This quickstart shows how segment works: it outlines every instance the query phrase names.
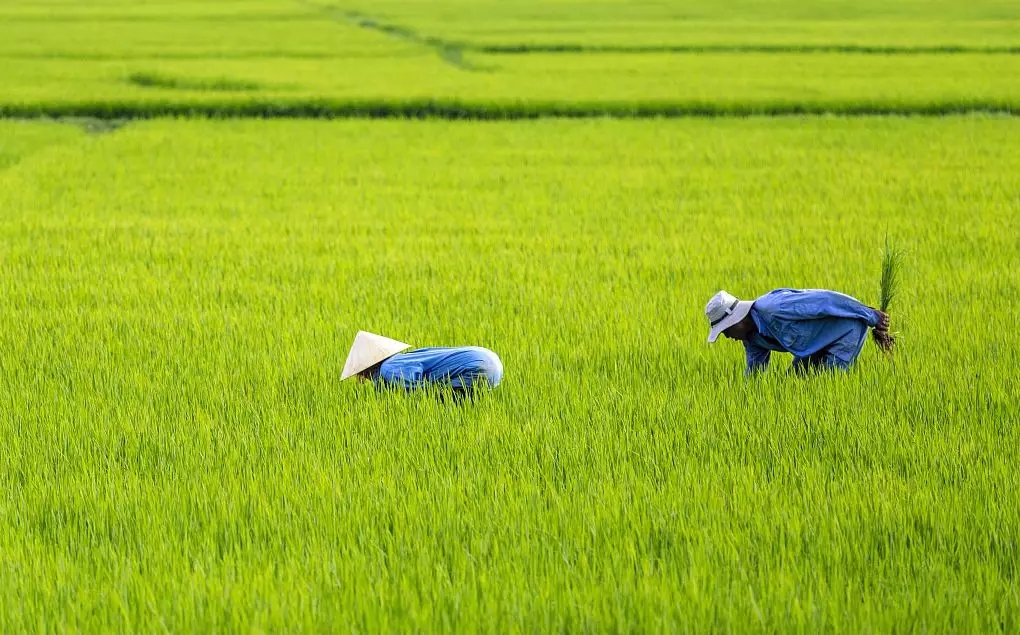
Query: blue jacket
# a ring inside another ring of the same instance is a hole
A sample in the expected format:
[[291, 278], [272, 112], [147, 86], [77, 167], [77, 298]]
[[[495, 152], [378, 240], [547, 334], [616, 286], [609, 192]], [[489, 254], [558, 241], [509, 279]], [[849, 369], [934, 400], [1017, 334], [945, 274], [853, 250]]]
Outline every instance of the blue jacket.
[[441, 383], [457, 388], [470, 388], [480, 380], [486, 380], [490, 386], [494, 387], [500, 383], [503, 373], [502, 362], [495, 353], [485, 348], [471, 346], [451, 348], [424, 348], [394, 355], [383, 362], [380, 368], [378, 378], [387, 385], [406, 388], [415, 388], [427, 383]]
[[869, 328], [877, 325], [880, 317], [878, 312], [847, 295], [827, 290], [800, 290], [783, 288], [775, 290], [756, 299], [749, 313], [760, 332], [744, 342], [747, 362], [747, 374], [767, 367], [772, 351], [793, 353], [796, 363], [802, 363], [809, 358], [816, 358], [822, 365], [848, 368], [861, 352]]

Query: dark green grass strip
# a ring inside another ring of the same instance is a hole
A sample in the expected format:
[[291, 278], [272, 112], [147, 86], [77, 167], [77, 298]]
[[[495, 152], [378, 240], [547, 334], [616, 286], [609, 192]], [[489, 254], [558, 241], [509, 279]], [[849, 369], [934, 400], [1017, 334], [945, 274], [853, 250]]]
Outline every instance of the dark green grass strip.
[[948, 45], [912, 46], [833, 44], [736, 44], [672, 45], [595, 45], [573, 44], [506, 44], [476, 45], [464, 43], [459, 45], [463, 50], [491, 54], [525, 54], [540, 53], [553, 54], [558, 53], [577, 54], [620, 53], [638, 54], [644, 53], [721, 53], [774, 54], [792, 54], [831, 53], [889, 55], [974, 54], [1020, 54], [1020, 46], [966, 46]]
[[223, 77], [215, 78], [199, 78], [175, 77], [157, 73], [139, 73], [130, 74], [125, 80], [129, 83], [143, 87], [167, 89], [206, 91], [249, 91], [261, 89], [259, 84], [254, 82]]
[[[431, 48], [446, 61], [465, 70], [490, 70], [464, 57], [465, 53], [478, 53], [492, 55], [561, 54], [705, 54], [720, 53], [743, 54], [812, 54], [833, 53], [875, 55], [946, 55], [965, 54], [1020, 55], [1020, 46], [1010, 47], [929, 46], [919, 47], [838, 45], [720, 45], [604, 46], [564, 44], [507, 44], [485, 45], [447, 43], [428, 37], [419, 44]], [[335, 53], [306, 51], [266, 50], [260, 51], [141, 52], [136, 54], [64, 51], [12, 52], [0, 54], [0, 59], [29, 60], [122, 61], [133, 60], [263, 60], [282, 59], [317, 60], [377, 58], [382, 54], [376, 51], [349, 51]], [[386, 52], [385, 57], [406, 56], [410, 54]]]
[[820, 115], [863, 116], [882, 115], [933, 116], [980, 113], [1013, 115], [1020, 112], [1020, 102], [975, 99], [906, 103], [883, 101], [835, 102], [767, 102], [731, 103], [709, 102], [652, 102], [636, 103], [614, 102], [563, 103], [547, 102], [481, 102], [435, 99], [405, 100], [312, 100], [278, 101], [253, 99], [248, 101], [218, 102], [210, 100], [201, 102], [175, 101], [142, 102], [114, 101], [68, 103], [0, 104], [0, 116], [22, 118], [53, 117], [86, 117], [98, 119], [130, 120], [163, 117], [258, 118], [296, 118], [319, 119], [344, 118], [393, 119], [502, 120], [549, 118], [658, 118]]

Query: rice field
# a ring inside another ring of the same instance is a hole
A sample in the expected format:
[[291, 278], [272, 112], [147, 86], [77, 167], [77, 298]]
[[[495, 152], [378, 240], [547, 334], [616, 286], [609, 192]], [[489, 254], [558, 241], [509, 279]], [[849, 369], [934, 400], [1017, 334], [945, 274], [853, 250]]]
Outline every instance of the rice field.
[[[1016, 118], [1019, 11], [997, 0], [910, 2], [489, 2], [104, 1], [11, 0], [0, 10], [0, 238], [0, 632], [796, 632], [1011, 633], [1020, 629], [1017, 372], [1016, 301], [1020, 288], [1020, 122]], [[789, 356], [776, 355], [768, 372], [748, 380], [738, 343], [706, 344], [705, 301], [721, 288], [748, 299], [781, 286], [833, 288], [877, 306], [885, 245], [903, 249], [901, 286], [890, 310], [899, 344], [891, 357], [870, 342], [850, 374], [788, 377]], [[420, 345], [482, 345], [499, 353], [507, 373], [499, 388], [471, 403], [392, 393], [337, 379], [359, 328]]]
[[[1020, 55], [952, 55], [878, 56], [822, 53], [762, 55], [748, 65], [747, 54], [732, 53], [564, 55], [547, 53], [524, 55], [477, 55], [472, 63], [498, 70], [471, 72], [450, 67], [434, 55], [370, 61], [276, 60], [254, 65], [248, 60], [129, 62], [34, 61], [9, 64], [5, 73], [17, 76], [6, 86], [7, 98], [0, 111], [12, 115], [50, 115], [137, 116], [184, 115], [341, 116], [367, 112], [379, 117], [412, 117], [448, 113], [473, 118], [503, 119], [553, 115], [577, 116], [610, 115], [624, 116], [694, 114], [796, 114], [805, 113], [884, 114], [966, 113], [972, 111], [1010, 112], [1020, 106]], [[65, 95], [70, 77], [76, 87], [73, 99]]]
[[[982, 0], [964, 3], [957, 0], [932, 0], [927, 2], [864, 0], [828, 0], [821, 2], [730, 0], [723, 2], [696, 0], [681, 3], [657, 0], [610, 0], [596, 3], [562, 0], [540, 3], [510, 3], [497, 0], [443, 0], [432, 3], [418, 3], [405, 0], [357, 0], [343, 5], [347, 10], [374, 17], [377, 21], [472, 47], [501, 50], [568, 49], [648, 49], [697, 46], [776, 47], [844, 47], [852, 49], [883, 48], [893, 50], [962, 48], [971, 50], [1017, 48], [1020, 11], [1015, 3], [1002, 0]], [[328, 0], [310, 0], [324, 9], [338, 6]]]
[[[840, 630], [1011, 631], [1017, 627], [1016, 375], [1011, 298], [1019, 287], [1017, 124], [1011, 119], [819, 119], [650, 122], [151, 122], [93, 138], [56, 124], [5, 123], [4, 139], [21, 140], [21, 159], [0, 173], [3, 298], [0, 314], [4, 491], [0, 551], [6, 630], [24, 630], [38, 623], [83, 630]], [[886, 235], [910, 249], [902, 296], [893, 312], [902, 340], [895, 358], [886, 359], [870, 344], [851, 375], [790, 382], [781, 363], [759, 381], [744, 381], [738, 345], [706, 346], [702, 302], [720, 286], [749, 296], [781, 285], [835, 287], [877, 304], [881, 246]], [[450, 407], [427, 397], [407, 399], [336, 381], [354, 330], [368, 328], [420, 344], [485, 344], [502, 354], [508, 375], [499, 389], [472, 407]]]
[[120, 0], [77, 5], [15, 0], [0, 9], [0, 114], [11, 116], [226, 116], [527, 118], [541, 116], [639, 116], [793, 114], [959, 114], [974, 112], [1015, 112], [1020, 98], [1020, 8], [993, 0], [974, 3], [945, 2], [924, 7], [911, 3], [778, 3], [767, 8], [751, 3], [608, 2], [604, 4], [471, 2], [339, 4], [322, 1], [130, 3]]

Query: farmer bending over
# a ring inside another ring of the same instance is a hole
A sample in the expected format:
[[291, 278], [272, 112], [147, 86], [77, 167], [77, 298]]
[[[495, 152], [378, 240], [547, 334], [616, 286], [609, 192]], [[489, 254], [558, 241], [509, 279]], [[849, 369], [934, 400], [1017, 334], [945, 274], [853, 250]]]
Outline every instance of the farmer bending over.
[[764, 369], [769, 364], [771, 352], [790, 352], [795, 356], [791, 370], [799, 372], [811, 369], [849, 369], [862, 350], [869, 327], [874, 328], [874, 339], [883, 350], [891, 349], [893, 341], [888, 332], [889, 319], [887, 314], [863, 304], [850, 296], [827, 290], [776, 289], [752, 301], [742, 301], [722, 290], [710, 299], [705, 310], [710, 326], [709, 343], [714, 342], [720, 334], [744, 343], [747, 365], [745, 375]]
[[497, 355], [490, 350], [474, 346], [450, 348], [424, 348], [403, 353], [410, 345], [368, 332], [359, 331], [346, 360], [341, 380], [356, 376], [363, 381], [372, 381], [382, 386], [410, 389], [420, 388], [428, 385], [452, 387], [455, 394], [463, 395], [470, 394], [476, 386], [485, 385], [495, 387], [500, 383], [503, 373], [502, 363]]

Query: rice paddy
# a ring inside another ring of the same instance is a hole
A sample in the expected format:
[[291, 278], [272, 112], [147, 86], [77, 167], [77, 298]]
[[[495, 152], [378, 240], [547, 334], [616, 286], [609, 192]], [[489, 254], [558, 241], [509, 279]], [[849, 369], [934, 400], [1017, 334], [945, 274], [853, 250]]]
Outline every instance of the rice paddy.
[[[402, 3], [235, 2], [75, 3], [18, 0], [0, 8], [0, 112], [21, 117], [0, 120], [0, 365], [0, 631], [527, 632], [1014, 632], [1020, 627], [1017, 366], [1015, 301], [1020, 289], [1020, 123], [1016, 118], [1015, 6], [1003, 3], [610, 3]], [[731, 341], [708, 346], [703, 304], [720, 287], [748, 299], [780, 286], [833, 288], [875, 306], [889, 299], [897, 349], [887, 356], [870, 341], [850, 374], [789, 377], [783, 355], [761, 377], [743, 378], [743, 349]], [[424, 394], [405, 396], [337, 380], [356, 330], [371, 330], [421, 346], [474, 344], [495, 350], [507, 371], [500, 388], [472, 403], [455, 404]]]
[[819, 3], [813, 10], [794, 3], [764, 9], [752, 3], [677, 5], [670, 3], [610, 3], [579, 8], [573, 3], [466, 3], [456, 0], [420, 5], [388, 2], [346, 5], [323, 2], [134, 4], [115, 1], [79, 6], [19, 0], [0, 9], [0, 113], [9, 116], [143, 116], [458, 117], [496, 119], [547, 116], [643, 116], [793, 114], [951, 114], [1016, 111], [1020, 94], [1020, 14], [1012, 4], [992, 1], [921, 8], [911, 4]]

